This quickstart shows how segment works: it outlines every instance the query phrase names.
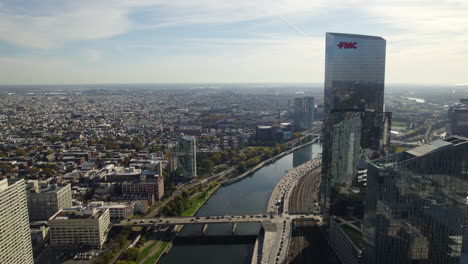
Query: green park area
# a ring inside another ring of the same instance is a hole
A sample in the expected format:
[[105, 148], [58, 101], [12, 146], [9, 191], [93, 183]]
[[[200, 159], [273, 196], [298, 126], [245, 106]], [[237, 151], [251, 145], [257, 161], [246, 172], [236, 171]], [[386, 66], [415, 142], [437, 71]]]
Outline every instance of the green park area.
[[207, 186], [194, 188], [190, 191], [185, 191], [180, 195], [176, 196], [173, 201], [170, 202], [163, 207], [160, 214], [167, 216], [189, 216], [193, 215], [204, 202], [208, 199], [212, 192], [216, 190], [219, 186], [219, 183], [214, 183]]
[[392, 122], [391, 127], [391, 129], [395, 131], [399, 131], [408, 129], [408, 126], [406, 122]]

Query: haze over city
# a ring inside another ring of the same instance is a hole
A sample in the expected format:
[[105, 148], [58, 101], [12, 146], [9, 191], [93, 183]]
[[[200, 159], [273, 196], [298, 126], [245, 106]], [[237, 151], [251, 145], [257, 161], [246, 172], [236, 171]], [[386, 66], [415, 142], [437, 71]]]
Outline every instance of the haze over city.
[[444, 1], [286, 0], [266, 1], [190, 0], [90, 0], [70, 1], [0, 0], [0, 264], [179, 264], [183, 263], [224, 264], [461, 264], [468, 263], [468, 51], [468, 1]]
[[0, 84], [55, 84], [122, 83], [253, 82], [322, 83], [324, 74], [324, 32], [349, 32], [384, 36], [387, 40], [387, 62], [386, 79], [388, 83], [444, 84], [451, 85], [468, 83], [466, 72], [468, 57], [466, 50], [468, 24], [466, 17], [468, 10], [468, 1], [435, 1], [423, 0], [401, 1], [324, 1], [320, 0], [236, 1], [223, 0], [219, 1], [199, 0], [158, 1], [154, 0], [132, 1], [121, 0], [113, 1], [60, 1], [56, 0], [38, 1], [0, 1]]

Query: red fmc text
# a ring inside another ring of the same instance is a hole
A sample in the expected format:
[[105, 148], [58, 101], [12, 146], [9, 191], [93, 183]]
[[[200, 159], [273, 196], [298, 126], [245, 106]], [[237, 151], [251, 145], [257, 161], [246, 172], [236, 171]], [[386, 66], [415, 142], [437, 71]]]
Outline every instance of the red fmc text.
[[342, 48], [347, 49], [357, 49], [357, 42], [341, 42], [337, 45], [341, 50]]

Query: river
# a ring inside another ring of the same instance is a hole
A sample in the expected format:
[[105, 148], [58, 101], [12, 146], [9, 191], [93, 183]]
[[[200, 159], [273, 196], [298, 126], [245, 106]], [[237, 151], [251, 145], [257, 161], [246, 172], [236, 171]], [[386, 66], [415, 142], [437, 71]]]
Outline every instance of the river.
[[[250, 176], [240, 181], [230, 185], [221, 187], [196, 214], [200, 216], [219, 215], [230, 215], [253, 214], [265, 213], [270, 196], [274, 188], [286, 171], [298, 166], [316, 157], [321, 151], [322, 147], [320, 143], [314, 143], [298, 150], [279, 159], [275, 162], [262, 168]], [[239, 264], [250, 263], [254, 245], [254, 243], [238, 242], [240, 243], [220, 244], [185, 244], [175, 243], [167, 255], [161, 258], [160, 263], [167, 264], [195, 263], [214, 264]], [[222, 236], [231, 234], [231, 224], [213, 224], [208, 226], [207, 236]], [[254, 223], [247, 223], [245, 224], [238, 224], [237, 231], [237, 235], [252, 235], [257, 234], [260, 228], [260, 224]], [[179, 236], [199, 236], [201, 232], [201, 225], [189, 225], [184, 228]]]

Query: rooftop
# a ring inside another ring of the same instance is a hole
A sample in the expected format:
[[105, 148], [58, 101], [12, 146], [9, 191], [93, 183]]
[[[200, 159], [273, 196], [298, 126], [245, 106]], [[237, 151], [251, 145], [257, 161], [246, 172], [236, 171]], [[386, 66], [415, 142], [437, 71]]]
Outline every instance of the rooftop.
[[51, 217], [50, 220], [59, 220], [78, 219], [98, 219], [103, 213], [104, 212], [96, 209], [97, 208], [91, 207], [83, 207], [79, 206], [77, 207], [69, 208], [65, 208], [61, 210]]
[[380, 166], [390, 165], [395, 163], [399, 163], [416, 157], [420, 157], [425, 155], [462, 144], [468, 143], [468, 138], [463, 137], [459, 136], [452, 136], [443, 140], [437, 140], [414, 148], [409, 150], [393, 154], [370, 162], [374, 164]]
[[57, 192], [66, 187], [67, 187], [67, 185], [61, 186], [54, 184], [43, 185], [39, 184], [38, 188], [37, 188], [33, 186], [28, 186], [28, 190], [31, 192], [40, 193], [50, 193]]
[[379, 36], [362, 35], [356, 34], [340, 33], [328, 32], [325, 34], [327, 34], [339, 37], [343, 37], [356, 38], [364, 39], [381, 40], [386, 40]]

